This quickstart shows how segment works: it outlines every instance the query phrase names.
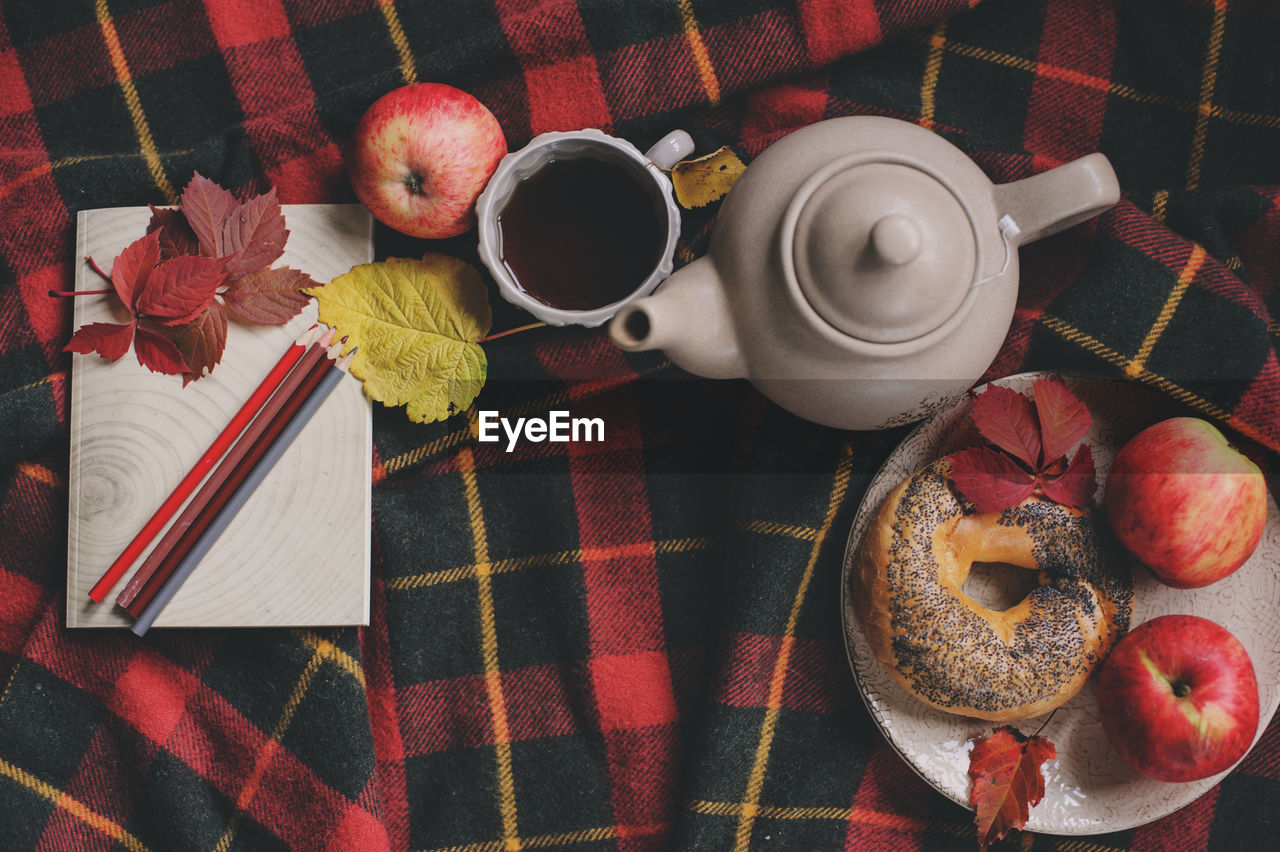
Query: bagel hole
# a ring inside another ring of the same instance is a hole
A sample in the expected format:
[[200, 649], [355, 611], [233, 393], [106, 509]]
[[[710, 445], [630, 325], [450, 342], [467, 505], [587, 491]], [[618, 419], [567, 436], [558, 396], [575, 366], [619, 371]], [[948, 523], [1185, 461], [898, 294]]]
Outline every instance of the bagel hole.
[[1002, 562], [974, 562], [961, 588], [964, 593], [981, 606], [993, 611], [1003, 612], [1021, 603], [1031, 592], [1042, 584], [1042, 572]]

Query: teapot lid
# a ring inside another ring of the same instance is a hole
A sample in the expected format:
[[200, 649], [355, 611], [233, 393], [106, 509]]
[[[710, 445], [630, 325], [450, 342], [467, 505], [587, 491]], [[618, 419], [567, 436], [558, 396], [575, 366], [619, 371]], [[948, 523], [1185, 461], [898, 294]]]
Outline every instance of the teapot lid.
[[921, 336], [940, 326], [960, 307], [975, 276], [975, 237], [969, 215], [951, 190], [932, 175], [907, 163], [881, 160], [852, 165], [827, 176], [792, 205], [794, 229], [790, 247], [795, 276], [806, 299], [828, 323], [847, 334], [875, 343], [897, 343]]

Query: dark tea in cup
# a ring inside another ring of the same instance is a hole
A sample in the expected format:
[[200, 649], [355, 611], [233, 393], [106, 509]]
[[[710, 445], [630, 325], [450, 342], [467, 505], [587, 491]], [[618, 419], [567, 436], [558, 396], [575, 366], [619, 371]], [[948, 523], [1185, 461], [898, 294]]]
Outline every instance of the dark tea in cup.
[[640, 164], [587, 155], [552, 159], [518, 183], [497, 218], [500, 259], [518, 288], [545, 305], [566, 310], [592, 310], [620, 301], [640, 287], [659, 264], [666, 246], [668, 225], [664, 201]]
[[599, 326], [626, 304], [649, 295], [673, 271], [675, 246], [680, 232], [680, 211], [674, 200], [672, 184], [665, 172], [693, 152], [693, 141], [685, 131], [672, 131], [643, 153], [629, 142], [592, 128], [575, 131], [543, 133], [502, 159], [476, 203], [480, 258], [494, 280], [502, 297], [551, 325]]

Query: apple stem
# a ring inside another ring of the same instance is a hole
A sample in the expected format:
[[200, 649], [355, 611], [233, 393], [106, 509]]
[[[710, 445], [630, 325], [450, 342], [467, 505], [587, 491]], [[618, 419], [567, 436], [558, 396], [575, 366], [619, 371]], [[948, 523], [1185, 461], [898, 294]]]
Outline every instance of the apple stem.
[[404, 182], [411, 195], [419, 195], [423, 194], [423, 177], [415, 172], [411, 172], [405, 177]]
[[1172, 691], [1176, 698], [1185, 698], [1191, 691], [1190, 686], [1184, 682], [1178, 682], [1173, 685]]
[[475, 343], [483, 343], [487, 342], [520, 332], [547, 325], [545, 322], [540, 321], [517, 327], [493, 334], [477, 339]]

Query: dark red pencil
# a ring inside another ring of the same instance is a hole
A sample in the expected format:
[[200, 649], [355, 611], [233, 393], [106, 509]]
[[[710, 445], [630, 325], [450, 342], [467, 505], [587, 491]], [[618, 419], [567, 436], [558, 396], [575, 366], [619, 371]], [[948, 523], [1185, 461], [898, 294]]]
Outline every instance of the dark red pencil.
[[163, 537], [147, 556], [116, 599], [117, 604], [131, 611], [139, 594], [147, 587], [157, 588], [166, 577], [156, 575], [172, 568], [181, 558], [182, 542], [192, 542], [209, 519], [208, 507], [222, 486], [243, 465], [252, 467], [252, 462], [244, 462], [253, 452], [261, 434], [298, 393], [303, 383], [309, 380], [314, 369], [324, 365], [326, 352], [333, 335], [331, 330], [318, 342], [312, 345], [282, 382], [193, 497]]
[[91, 600], [102, 602], [112, 587], [146, 549], [223, 455], [305, 353], [309, 335], [314, 334], [315, 325], [307, 333], [290, 347], [170, 495], [104, 573], [89, 593]]

